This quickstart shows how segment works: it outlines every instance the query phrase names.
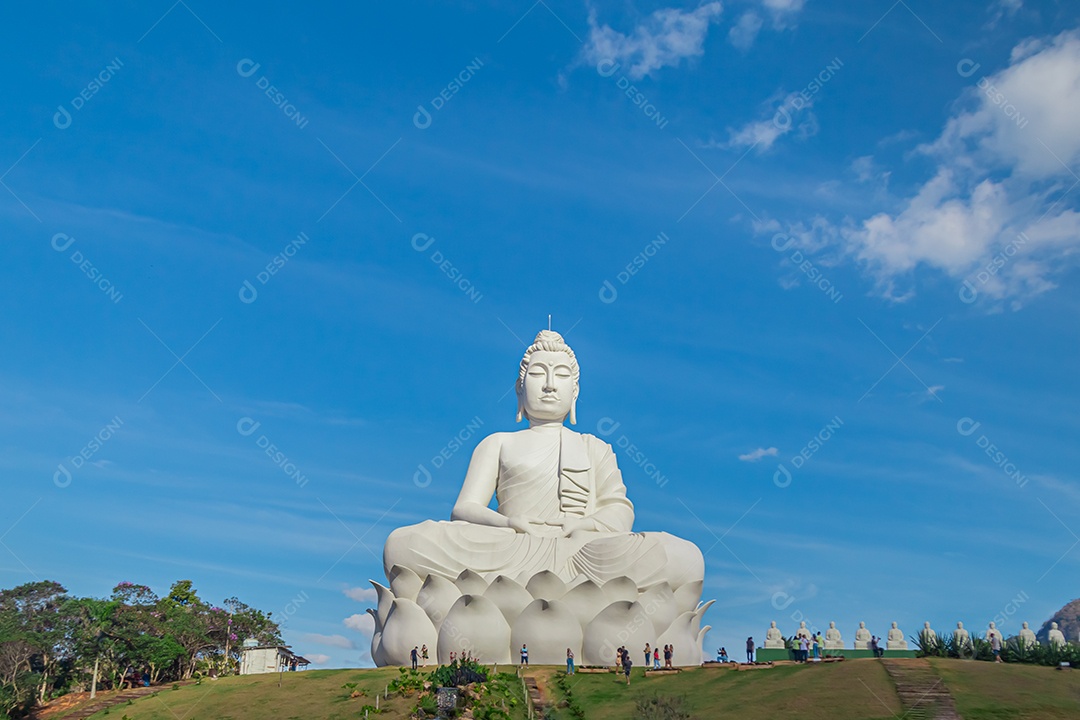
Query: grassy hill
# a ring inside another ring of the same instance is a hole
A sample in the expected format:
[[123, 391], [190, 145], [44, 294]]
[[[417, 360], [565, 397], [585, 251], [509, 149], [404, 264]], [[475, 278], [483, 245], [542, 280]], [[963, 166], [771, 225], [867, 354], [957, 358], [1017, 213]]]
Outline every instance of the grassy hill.
[[[630, 687], [616, 674], [581, 674], [560, 682], [558, 667], [534, 667], [529, 670], [555, 708], [550, 716], [556, 720], [574, 720], [575, 714], [565, 704], [569, 687], [571, 704], [578, 706], [587, 720], [634, 720], [636, 700], [657, 695], [681, 697], [694, 720], [736, 717], [743, 719], [796, 717], [800, 720], [894, 720], [898, 717], [917, 718], [920, 712], [905, 713], [891, 679], [879, 662], [870, 659], [824, 665], [788, 666], [752, 671], [689, 669], [676, 675], [644, 678], [635, 668]], [[374, 705], [374, 696], [399, 674], [395, 668], [369, 670], [331, 670], [284, 674], [280, 689], [277, 675], [231, 677], [176, 689], [164, 688], [156, 695], [94, 715], [93, 720], [233, 720], [309, 720], [363, 717], [363, 706]], [[1036, 666], [939, 659], [931, 659], [930, 664], [951, 691], [958, 710], [965, 720], [1062, 719], [1080, 717], [1080, 671]], [[392, 696], [379, 706], [387, 711], [370, 717], [407, 718], [417, 698]], [[513, 718], [525, 718], [523, 702], [510, 709]]]

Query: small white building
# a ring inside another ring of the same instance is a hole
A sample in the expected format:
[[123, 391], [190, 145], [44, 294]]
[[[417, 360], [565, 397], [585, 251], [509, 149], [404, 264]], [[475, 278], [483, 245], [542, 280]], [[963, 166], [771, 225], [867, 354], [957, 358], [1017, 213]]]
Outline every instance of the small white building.
[[302, 670], [311, 664], [308, 660], [294, 653], [286, 646], [277, 646], [259, 645], [257, 641], [253, 639], [244, 640], [241, 654], [239, 675], [260, 674]]

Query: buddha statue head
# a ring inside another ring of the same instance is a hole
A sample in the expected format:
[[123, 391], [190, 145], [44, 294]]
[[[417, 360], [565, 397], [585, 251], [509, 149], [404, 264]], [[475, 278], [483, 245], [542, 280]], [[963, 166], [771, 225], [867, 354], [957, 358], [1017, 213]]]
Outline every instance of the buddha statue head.
[[957, 628], [959, 629], [963, 629], [963, 623], [961, 622], [957, 622]]
[[543, 329], [526, 350], [520, 363], [519, 376], [516, 387], [518, 401], [517, 422], [527, 418], [532, 423], [562, 423], [568, 416], [571, 424], [576, 424], [576, 401], [579, 390], [580, 370], [574, 353], [559, 333]]
[[1027, 623], [1026, 621], [1022, 623], [1022, 628], [1026, 630], [1029, 629], [1028, 621]]

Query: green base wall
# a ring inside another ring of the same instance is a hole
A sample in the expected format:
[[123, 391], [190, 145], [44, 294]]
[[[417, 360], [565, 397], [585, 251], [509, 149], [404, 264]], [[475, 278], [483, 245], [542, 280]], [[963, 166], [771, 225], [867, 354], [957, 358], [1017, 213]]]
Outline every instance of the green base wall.
[[[755, 659], [759, 662], [763, 662], [787, 660], [794, 660], [794, 651], [786, 649], [760, 648], [755, 651]], [[834, 657], [842, 656], [848, 659], [873, 658], [873, 651], [860, 649], [827, 650], [828, 655]], [[885, 650], [884, 658], [912, 658], [917, 657], [917, 650]]]

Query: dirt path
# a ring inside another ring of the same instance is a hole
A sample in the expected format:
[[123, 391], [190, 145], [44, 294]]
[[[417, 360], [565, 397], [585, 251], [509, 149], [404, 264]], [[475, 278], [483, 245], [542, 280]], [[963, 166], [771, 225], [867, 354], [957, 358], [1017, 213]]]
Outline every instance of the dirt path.
[[925, 717], [931, 720], [960, 720], [951, 694], [944, 682], [925, 658], [898, 658], [894, 659], [882, 659], [881, 662], [895, 685], [906, 715], [910, 717]]

